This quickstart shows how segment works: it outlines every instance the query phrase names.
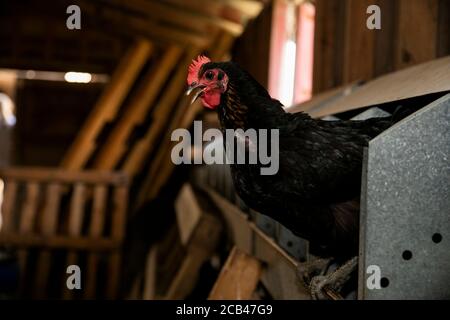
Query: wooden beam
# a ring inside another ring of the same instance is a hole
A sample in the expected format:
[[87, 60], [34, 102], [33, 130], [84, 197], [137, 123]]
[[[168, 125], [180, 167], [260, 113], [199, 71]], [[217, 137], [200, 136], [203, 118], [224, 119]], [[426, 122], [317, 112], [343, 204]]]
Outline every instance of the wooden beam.
[[216, 26], [238, 37], [243, 31], [243, 25], [220, 17], [205, 15], [200, 12], [190, 10], [186, 7], [184, 8], [157, 2], [155, 1], [135, 0], [131, 0], [124, 2], [115, 0], [112, 2], [121, 4], [130, 9], [147, 14], [152, 20], [163, 21], [168, 24], [174, 24], [186, 28], [200, 32], [205, 32], [211, 28], [211, 26]]
[[95, 140], [106, 122], [111, 121], [115, 116], [120, 106], [127, 95], [136, 78], [150, 55], [153, 47], [147, 40], [139, 39], [123, 58], [114, 73], [110, 82], [79, 132], [75, 140], [67, 152], [61, 164], [64, 169], [82, 169], [96, 148]]
[[124, 154], [128, 149], [127, 143], [129, 136], [134, 128], [143, 122], [146, 117], [172, 70], [182, 54], [182, 50], [176, 46], [170, 46], [166, 51], [160, 61], [155, 67], [150, 69], [142, 81], [138, 90], [130, 102], [126, 107], [126, 111], [120, 119], [108, 137], [106, 141], [101, 147], [100, 151], [94, 162], [93, 167], [97, 169], [108, 170], [113, 170], [116, 166]]
[[147, 157], [152, 151], [155, 148], [157, 140], [160, 136], [161, 132], [169, 119], [173, 115], [172, 110], [178, 98], [182, 95], [186, 85], [186, 67], [191, 63], [192, 59], [198, 55], [202, 50], [198, 48], [194, 48], [189, 50], [188, 54], [183, 59], [167, 87], [164, 89], [165, 93], [155, 107], [152, 115], [153, 117], [153, 122], [149, 129], [143, 138], [135, 145], [123, 166], [122, 170], [133, 176], [141, 169]]
[[242, 252], [237, 247], [233, 247], [226, 262], [223, 267], [215, 284], [209, 295], [208, 300], [249, 300], [252, 296], [260, 279], [262, 271], [262, 265], [257, 259]]
[[118, 33], [129, 35], [134, 37], [138, 35], [166, 44], [187, 45], [192, 45], [200, 47], [209, 45], [210, 39], [207, 33], [202, 34], [188, 31], [182, 28], [164, 26], [151, 19], [136, 15], [119, 8], [114, 8], [107, 6], [92, 3], [91, 1], [80, 0], [82, 3], [82, 10], [86, 10], [89, 15], [103, 26]]

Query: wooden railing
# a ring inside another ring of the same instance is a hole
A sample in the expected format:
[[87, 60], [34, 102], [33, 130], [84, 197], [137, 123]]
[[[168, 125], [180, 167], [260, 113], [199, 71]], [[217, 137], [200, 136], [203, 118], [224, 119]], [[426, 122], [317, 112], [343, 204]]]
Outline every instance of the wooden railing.
[[[121, 247], [124, 233], [128, 195], [128, 180], [125, 174], [105, 171], [69, 171], [60, 169], [36, 168], [35, 167], [0, 169], [0, 177], [5, 183], [1, 212], [3, 224], [0, 233], [0, 246], [13, 249], [16, 253], [20, 268], [20, 290], [19, 297], [48, 298], [83, 298], [88, 299], [98, 297], [112, 299], [117, 297], [119, 286]], [[80, 267], [82, 284], [80, 290], [69, 290], [66, 285], [68, 265], [76, 265]]]

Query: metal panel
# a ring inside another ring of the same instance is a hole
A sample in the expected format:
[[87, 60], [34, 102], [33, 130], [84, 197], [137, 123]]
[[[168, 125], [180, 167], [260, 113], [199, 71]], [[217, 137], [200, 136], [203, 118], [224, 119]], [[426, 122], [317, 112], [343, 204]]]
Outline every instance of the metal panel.
[[[371, 141], [369, 145], [367, 160], [367, 181], [363, 180], [362, 209], [361, 222], [360, 267], [359, 297], [365, 299], [450, 299], [450, 199], [449, 195], [450, 173], [450, 93], [400, 122]], [[380, 267], [383, 289], [368, 289], [366, 283], [369, 276], [366, 272], [371, 264]]]

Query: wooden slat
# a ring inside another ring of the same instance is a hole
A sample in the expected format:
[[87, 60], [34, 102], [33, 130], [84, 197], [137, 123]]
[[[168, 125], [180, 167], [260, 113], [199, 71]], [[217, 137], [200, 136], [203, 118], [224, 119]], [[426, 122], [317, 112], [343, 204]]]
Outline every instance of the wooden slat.
[[81, 171], [42, 167], [13, 167], [5, 169], [0, 169], [0, 176], [9, 179], [20, 181], [53, 182], [64, 183], [70, 183], [83, 182], [88, 184], [105, 183], [117, 185], [126, 185], [128, 181], [127, 177], [124, 173], [107, 171], [87, 170]]
[[[69, 216], [68, 223], [68, 236], [80, 236], [84, 215], [84, 211], [86, 196], [86, 186], [82, 183], [76, 183], [74, 187], [71, 200]], [[78, 255], [76, 251], [71, 250], [67, 252], [66, 262], [66, 266], [77, 265]], [[66, 299], [73, 297], [74, 291], [66, 288], [63, 291], [63, 298]]]
[[[50, 183], [47, 187], [45, 201], [45, 205], [40, 224], [40, 229], [43, 236], [50, 236], [56, 233], [57, 229], [59, 206], [61, 194], [61, 185], [57, 183]], [[38, 256], [36, 271], [35, 276], [34, 296], [38, 298], [44, 298], [47, 289], [49, 273], [51, 264], [51, 254], [49, 250], [42, 250]]]
[[[98, 185], [94, 187], [94, 195], [91, 219], [89, 232], [89, 236], [96, 238], [101, 237], [104, 228], [105, 216], [105, 212], [107, 196], [107, 189], [105, 185]], [[89, 253], [87, 259], [87, 263], [86, 278], [84, 294], [86, 299], [94, 299], [96, 291], [97, 277], [97, 273], [99, 257], [96, 253]]]
[[346, 83], [361, 79], [369, 79], [373, 78], [375, 33], [377, 31], [369, 30], [366, 26], [366, 21], [368, 17], [366, 11], [367, 7], [373, 4], [374, 0], [348, 0], [344, 2], [346, 7], [344, 57], [343, 81]]
[[180, 236], [180, 239], [183, 245], [187, 245], [187, 244], [200, 220], [202, 212], [201, 208], [197, 200], [190, 184], [186, 183], [181, 189], [175, 201], [175, 208], [178, 228]]
[[[5, 187], [1, 212], [2, 216], [2, 226], [0, 230], [2, 232], [7, 232], [12, 230], [13, 226], [13, 215], [14, 205], [16, 200], [18, 185], [16, 181], [11, 180], [7, 180], [5, 186]], [[0, 175], [3, 179], [5, 177], [0, 171]]]
[[173, 300], [174, 299], [185, 299], [194, 287], [197, 281], [201, 266], [210, 258], [217, 246], [222, 228], [220, 220], [214, 216], [204, 212], [197, 226], [187, 247], [187, 253], [166, 294], [165, 299]]
[[[125, 229], [125, 214], [127, 206], [128, 194], [128, 188], [126, 187], [120, 186], [115, 188], [113, 195], [113, 201], [114, 205], [111, 220], [111, 237], [116, 240], [121, 242], [123, 240]], [[106, 293], [107, 299], [113, 299], [117, 298], [117, 294], [119, 289], [121, 264], [121, 255], [119, 251], [112, 253], [109, 258], [108, 265], [108, 272], [109, 280], [107, 284]]]
[[26, 196], [25, 201], [23, 204], [19, 225], [19, 233], [22, 234], [30, 233], [33, 229], [35, 222], [36, 213], [38, 205], [39, 193], [40, 187], [38, 183], [35, 182], [31, 182], [26, 185]]
[[126, 151], [128, 147], [126, 144], [130, 134], [135, 127], [144, 121], [145, 118], [173, 68], [180, 57], [182, 53], [182, 49], [176, 46], [170, 46], [167, 50], [155, 68], [150, 69], [142, 81], [139, 89], [127, 107], [127, 111], [119, 121], [111, 133], [106, 141], [101, 147], [100, 152], [96, 158], [93, 165], [95, 169], [112, 170], [116, 165]]
[[252, 296], [260, 279], [262, 271], [261, 263], [256, 259], [240, 251], [237, 247], [234, 246], [214, 285], [208, 298], [210, 300], [249, 300]]
[[431, 61], [379, 77], [359, 87], [349, 95], [340, 98], [319, 108], [308, 111], [312, 117], [320, 117], [365, 107], [424, 95], [432, 93], [450, 91], [450, 56]]
[[158, 264], [157, 260], [158, 256], [158, 245], [153, 245], [150, 249], [148, 255], [147, 255], [145, 271], [143, 295], [143, 300], [151, 300], [155, 299], [156, 295], [157, 270]]
[[152, 51], [152, 46], [148, 41], [140, 39], [127, 53], [123, 58], [114, 73], [109, 84], [98, 101], [88, 118], [79, 132], [76, 139], [67, 152], [61, 164], [64, 169], [81, 169], [95, 149], [95, 140], [106, 122], [113, 119], [139, 73]]
[[311, 99], [305, 102], [285, 108], [286, 112], [294, 113], [302, 111], [308, 112], [308, 111], [316, 108], [320, 108], [328, 104], [337, 99], [350, 94], [361, 84], [357, 81], [352, 83], [329, 90], [326, 91], [313, 96]]
[[396, 69], [400, 69], [409, 66], [424, 62], [435, 58], [437, 53], [438, 11], [439, 0], [424, 0], [418, 1], [402, 0], [398, 0], [398, 12], [397, 21], [398, 25], [397, 30], [398, 30], [395, 54], [395, 59]]
[[114, 205], [111, 220], [111, 236], [115, 239], [122, 240], [124, 236], [125, 226], [125, 216], [127, 207], [128, 197], [128, 188], [123, 186], [118, 186], [120, 187], [116, 187], [113, 193], [113, 198], [112, 200]]
[[345, 1], [315, 0], [315, 6], [316, 10], [315, 25], [314, 45], [313, 90], [314, 94], [342, 85], [343, 75], [341, 66], [343, 63], [343, 52], [344, 34], [345, 26], [342, 22], [345, 15]]
[[274, 240], [266, 235], [257, 228], [255, 224], [247, 220], [245, 214], [237, 207], [217, 193], [209, 189], [208, 193], [211, 199], [221, 212], [227, 224], [228, 228], [231, 232], [234, 245], [241, 251], [253, 256], [265, 264], [265, 268], [263, 273], [261, 279], [265, 287], [275, 299], [295, 299], [310, 300], [310, 293], [298, 283], [296, 272], [298, 262], [281, 249]]
[[[39, 193], [39, 184], [35, 182], [31, 182], [26, 185], [26, 196], [25, 201], [23, 205], [22, 210], [20, 217], [19, 228], [19, 232], [20, 236], [31, 233], [35, 225], [35, 219], [38, 207]], [[20, 275], [19, 292], [24, 292], [25, 287], [26, 285], [25, 280], [27, 269], [28, 253], [28, 249], [19, 249], [18, 252], [18, 257], [20, 268]]]

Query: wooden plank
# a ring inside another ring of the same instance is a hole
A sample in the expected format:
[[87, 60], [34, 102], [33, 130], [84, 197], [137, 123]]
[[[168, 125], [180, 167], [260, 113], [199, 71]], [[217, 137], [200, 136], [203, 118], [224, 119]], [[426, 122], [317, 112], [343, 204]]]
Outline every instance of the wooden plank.
[[47, 249], [61, 249], [78, 250], [101, 251], [110, 251], [120, 249], [121, 241], [103, 237], [99, 238], [81, 237], [71, 237], [59, 235], [52, 235], [46, 236], [38, 234], [27, 234], [21, 235], [14, 233], [0, 233], [0, 245], [8, 245], [21, 248], [37, 248], [41, 247]]
[[343, 80], [345, 84], [360, 79], [369, 79], [373, 78], [374, 68], [374, 60], [375, 38], [376, 31], [371, 30], [366, 27], [366, 21], [368, 16], [366, 12], [368, 6], [373, 4], [374, 0], [347, 0], [345, 3], [346, 16], [345, 23], [344, 64], [343, 73]]
[[398, 15], [397, 20], [398, 24], [397, 45], [395, 55], [395, 66], [397, 70], [403, 68], [430, 60], [435, 58], [437, 54], [438, 10], [439, 0], [424, 0], [418, 1], [402, 0], [398, 0]]
[[[151, 2], [143, 0], [130, 0], [125, 3], [121, 2], [128, 8], [145, 13], [154, 20], [162, 20], [169, 24], [175, 24], [183, 28], [200, 31], [204, 31], [210, 29], [212, 25], [219, 27], [236, 36], [239, 36], [243, 30], [242, 24], [238, 23], [216, 16], [211, 16], [202, 14], [197, 11], [187, 10], [180, 7], [167, 5], [166, 3]], [[115, 0], [115, 3], [122, 1]]]
[[26, 185], [26, 196], [25, 201], [23, 204], [19, 225], [19, 233], [22, 234], [30, 233], [33, 229], [35, 222], [36, 213], [38, 205], [39, 193], [40, 188], [38, 183], [34, 182], [31, 182]]
[[121, 259], [121, 255], [119, 251], [111, 253], [109, 257], [108, 268], [107, 275], [108, 273], [108, 281], [106, 287], [106, 297], [108, 300], [117, 299], [119, 290], [120, 281]]
[[394, 36], [396, 32], [396, 22], [398, 1], [386, 0], [377, 0], [376, 4], [380, 7], [381, 13], [381, 30], [374, 30], [375, 34], [374, 71], [374, 77], [394, 71], [395, 58], [393, 58], [395, 55], [394, 48], [395, 50], [395, 41]]
[[[35, 182], [31, 182], [26, 185], [26, 196], [25, 201], [22, 208], [19, 225], [19, 232], [20, 236], [31, 233], [35, 225], [35, 219], [37, 211], [38, 206], [39, 194], [39, 184]], [[27, 270], [28, 253], [27, 249], [19, 249], [18, 252], [18, 257], [20, 269], [20, 275], [19, 292], [24, 292], [25, 287], [26, 285], [25, 281], [25, 277]]]
[[345, 17], [345, 2], [337, 0], [315, 0], [316, 15], [314, 45], [313, 87], [314, 94], [342, 85], [343, 81], [343, 74], [341, 66], [343, 64], [344, 54], [343, 48], [345, 25], [343, 22]]
[[[124, 236], [126, 219], [125, 215], [127, 207], [128, 197], [128, 187], [120, 186], [115, 188], [113, 195], [113, 210], [111, 220], [111, 237], [121, 243]], [[106, 289], [106, 299], [116, 299], [120, 284], [121, 256], [120, 251], [111, 253], [108, 263], [108, 272], [109, 280]]]
[[124, 236], [126, 219], [126, 212], [128, 201], [128, 188], [123, 186], [117, 186], [113, 192], [113, 210], [111, 220], [111, 236], [113, 239], [122, 240]]
[[166, 81], [172, 70], [181, 56], [182, 52], [181, 48], [174, 46], [170, 46], [165, 52], [156, 67], [149, 70], [141, 83], [140, 87], [127, 107], [126, 111], [112, 131], [106, 141], [101, 147], [100, 151], [94, 162], [93, 167], [97, 169], [110, 170], [114, 169], [117, 164], [128, 148], [127, 141], [133, 129], [138, 125], [142, 123]]
[[[61, 185], [57, 183], [50, 183], [47, 187], [45, 201], [45, 205], [40, 226], [41, 233], [45, 236], [50, 236], [56, 233], [57, 229], [59, 208], [61, 193]], [[35, 276], [34, 296], [38, 298], [44, 298], [47, 290], [48, 280], [51, 264], [51, 254], [49, 250], [42, 250], [39, 254], [37, 260], [37, 264]]]
[[143, 295], [142, 300], [154, 300], [156, 296], [157, 269], [158, 265], [157, 259], [158, 255], [158, 245], [153, 245], [150, 250], [147, 256], [146, 263], [145, 271]]
[[302, 286], [298, 283], [296, 272], [298, 262], [279, 247], [277, 243], [271, 238], [266, 235], [253, 223], [248, 221], [247, 217], [241, 210], [217, 193], [213, 191], [207, 191], [215, 205], [219, 208], [227, 224], [228, 230], [235, 246], [241, 251], [253, 256], [266, 264], [261, 280], [265, 287], [275, 299], [301, 299], [310, 300], [309, 292]]
[[254, 257], [264, 262], [266, 267], [261, 277], [261, 281], [274, 299], [279, 299], [284, 300], [288, 299], [301, 300], [310, 300], [310, 294], [308, 290], [300, 284], [297, 275], [297, 268], [298, 262], [284, 251], [274, 240], [265, 234], [254, 224], [250, 222], [250, 226], [253, 231], [254, 237], [254, 244], [253, 253]]
[[219, 209], [224, 219], [227, 226], [227, 232], [235, 245], [242, 251], [248, 254], [252, 254], [253, 246], [253, 232], [249, 225], [248, 216], [218, 193], [209, 188], [202, 189], [207, 193], [212, 201]]
[[[17, 182], [10, 178], [7, 179], [3, 198], [1, 211], [2, 217], [2, 225], [0, 231], [5, 232], [10, 232], [13, 228], [14, 219], [13, 214], [14, 206], [16, 199], [18, 186]], [[8, 178], [3, 175], [0, 170], [0, 177], [4, 178]]]
[[175, 201], [175, 208], [178, 228], [182, 245], [187, 245], [187, 244], [197, 225], [199, 223], [202, 212], [202, 210], [198, 203], [190, 184], [186, 183], [181, 189]]
[[107, 171], [91, 170], [85, 170], [81, 171], [75, 170], [68, 170], [55, 168], [41, 167], [11, 167], [6, 169], [0, 169], [0, 176], [7, 179], [22, 181], [48, 182], [67, 183], [67, 184], [79, 182], [83, 182], [89, 184], [104, 183], [118, 185], [128, 185], [128, 178], [124, 173]]
[[[94, 188], [94, 197], [93, 201], [91, 219], [89, 232], [89, 236], [95, 238], [101, 237], [103, 232], [105, 220], [105, 211], [106, 207], [107, 195], [108, 191], [106, 185], [96, 185]], [[86, 299], [95, 299], [97, 280], [97, 273], [99, 258], [98, 254], [94, 253], [89, 253], [87, 259], [86, 279], [85, 286], [84, 294]]]
[[[86, 196], [86, 186], [82, 183], [75, 183], [70, 204], [70, 209], [68, 223], [68, 236], [80, 236], [84, 215], [84, 211]], [[77, 252], [70, 249], [67, 253], [66, 262], [66, 266], [75, 265], [77, 264], [78, 256]], [[63, 298], [68, 299], [73, 298], [74, 291], [64, 288], [63, 293]]]
[[205, 262], [214, 252], [219, 241], [222, 228], [221, 223], [217, 218], [210, 214], [204, 213], [201, 218], [192, 236], [192, 238], [187, 247], [187, 253], [183, 261], [166, 294], [165, 299], [171, 300], [176, 299], [184, 299], [192, 290], [196, 284], [200, 269]]
[[80, 169], [83, 167], [95, 148], [95, 140], [106, 122], [111, 121], [115, 116], [119, 108], [129, 91], [135, 80], [151, 53], [153, 47], [148, 41], [141, 39], [134, 44], [134, 45], [126, 54], [120, 62], [113, 75], [110, 82], [79, 132], [75, 140], [68, 150], [62, 162], [61, 166], [66, 169]]
[[262, 271], [262, 265], [257, 259], [242, 252], [236, 247], [233, 248], [216, 281], [213, 288], [210, 293], [208, 300], [249, 300], [252, 296], [260, 279]]
[[341, 86], [315, 95], [309, 100], [305, 102], [287, 107], [285, 109], [287, 112], [294, 113], [302, 111], [307, 112], [311, 110], [316, 108], [320, 108], [328, 104], [337, 99], [350, 94], [361, 84], [357, 81], [352, 83]]
[[431, 61], [382, 76], [366, 83], [350, 94], [321, 107], [310, 111], [310, 115], [314, 117], [320, 117], [356, 109], [368, 106], [420, 96], [432, 93], [450, 91], [450, 56], [442, 58]]

